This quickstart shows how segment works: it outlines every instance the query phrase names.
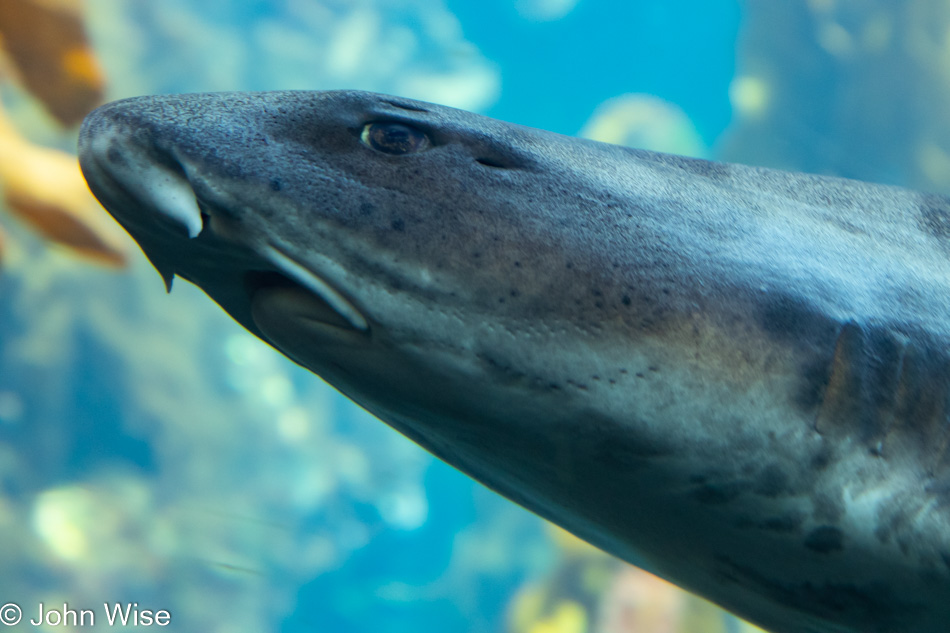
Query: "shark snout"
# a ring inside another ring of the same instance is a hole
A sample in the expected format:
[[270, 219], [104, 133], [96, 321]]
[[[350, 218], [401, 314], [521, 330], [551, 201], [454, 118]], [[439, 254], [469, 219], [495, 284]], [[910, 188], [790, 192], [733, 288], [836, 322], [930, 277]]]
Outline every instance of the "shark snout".
[[[223, 194], [229, 180], [202, 167], [200, 156], [194, 164], [180, 148], [193, 142], [188, 136], [172, 137], [166, 129], [160, 112], [141, 111], [135, 98], [103, 106], [86, 117], [80, 133], [79, 154], [81, 168], [91, 190], [113, 217], [129, 232], [161, 275], [169, 289], [176, 273], [201, 285], [211, 279], [226, 291], [216, 298], [222, 304], [244, 303], [243, 313], [257, 312], [272, 319], [272, 303], [285, 309], [288, 304], [317, 323], [366, 332], [369, 323], [351, 301], [311, 267], [286, 252], [282, 246], [259, 235], [248, 236], [241, 216], [249, 213], [245, 207]], [[163, 111], [173, 113], [176, 105], [171, 101]], [[213, 147], [203, 151], [213, 153]]]
[[[202, 214], [183, 165], [174, 157], [158, 148], [152, 140], [153, 135], [147, 122], [128, 115], [119, 102], [96, 110], [87, 117], [81, 128], [79, 143], [79, 160], [83, 173], [93, 192], [120, 223], [132, 232], [131, 226], [140, 223], [147, 215], [149, 220], [190, 238], [196, 237], [203, 228]], [[148, 208], [146, 212], [141, 209], [127, 209], [129, 201]]]

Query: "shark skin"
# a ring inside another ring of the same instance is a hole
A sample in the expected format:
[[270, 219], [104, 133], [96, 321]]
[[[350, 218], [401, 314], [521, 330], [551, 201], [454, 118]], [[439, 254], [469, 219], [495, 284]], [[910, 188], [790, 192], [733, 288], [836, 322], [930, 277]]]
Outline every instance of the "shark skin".
[[140, 245], [170, 287], [174, 275], [195, 283], [242, 325], [432, 453], [515, 502], [620, 558], [639, 564], [775, 633], [935, 633], [950, 628], [950, 199], [886, 186], [678, 157], [570, 138], [428, 103], [356, 91], [195, 94], [136, 98], [108, 104], [88, 115], [80, 135], [80, 164], [94, 194]]

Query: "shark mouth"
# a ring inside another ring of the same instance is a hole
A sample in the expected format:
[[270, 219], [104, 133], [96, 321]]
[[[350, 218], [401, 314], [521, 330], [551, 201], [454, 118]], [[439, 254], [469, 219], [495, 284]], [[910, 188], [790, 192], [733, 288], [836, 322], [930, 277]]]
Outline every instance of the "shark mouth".
[[246, 276], [245, 283], [251, 298], [252, 306], [258, 306], [265, 302], [278, 302], [282, 304], [292, 304], [304, 318], [338, 327], [345, 327], [360, 331], [368, 331], [369, 327], [366, 319], [349, 300], [323, 279], [273, 246], [268, 244], [260, 254], [272, 264], [279, 272], [251, 272]]
[[251, 314], [272, 317], [277, 309], [292, 310], [297, 317], [318, 324], [360, 332], [369, 331], [368, 321], [352, 302], [321, 276], [271, 243], [257, 244], [245, 242], [235, 230], [227, 230], [229, 211], [204, 202], [196, 191], [184, 165], [170, 156], [142, 150], [123, 143], [119, 134], [106, 132], [87, 138], [80, 153], [83, 171], [93, 191], [109, 211], [139, 244], [170, 290], [173, 277], [178, 274], [201, 286], [202, 277], [209, 269], [186, 271], [181, 268], [181, 257], [190, 257], [207, 264], [213, 261], [228, 262], [227, 254], [236, 248], [250, 252], [259, 265], [255, 265], [243, 258], [230, 261], [235, 268], [243, 268], [243, 289], [233, 288], [250, 300]]

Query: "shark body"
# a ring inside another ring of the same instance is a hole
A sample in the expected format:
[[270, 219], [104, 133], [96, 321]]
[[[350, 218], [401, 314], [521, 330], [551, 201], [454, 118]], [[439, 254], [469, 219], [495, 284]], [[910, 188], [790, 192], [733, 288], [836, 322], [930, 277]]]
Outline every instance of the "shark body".
[[174, 274], [198, 284], [243, 326], [439, 457], [502, 494], [622, 559], [637, 563], [776, 633], [937, 633], [950, 627], [950, 267], [950, 200], [891, 187], [657, 154], [556, 135], [437, 105], [355, 91], [204, 94], [139, 98], [108, 104], [87, 117], [80, 136], [80, 162], [94, 194], [139, 243], [169, 285]]

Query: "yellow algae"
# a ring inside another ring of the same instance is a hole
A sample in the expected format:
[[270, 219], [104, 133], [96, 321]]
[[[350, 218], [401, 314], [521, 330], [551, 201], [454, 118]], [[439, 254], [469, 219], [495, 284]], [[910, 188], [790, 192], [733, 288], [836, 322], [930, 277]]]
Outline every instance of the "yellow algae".
[[701, 138], [689, 118], [675, 105], [653, 96], [641, 94], [628, 94], [608, 100], [601, 104], [581, 131], [581, 136], [595, 140], [651, 150], [694, 156], [703, 156], [707, 151]]
[[527, 633], [585, 633], [587, 629], [587, 614], [582, 606], [572, 600], [565, 600], [555, 608], [552, 615], [535, 623], [527, 629]]
[[520, 589], [511, 602], [508, 614], [508, 628], [513, 633], [526, 633], [530, 627], [537, 619], [544, 601], [544, 595], [540, 586], [534, 585], [529, 585]]
[[761, 78], [746, 75], [736, 77], [732, 82], [729, 89], [730, 100], [733, 107], [741, 116], [753, 118], [764, 115], [770, 104], [770, 91], [767, 83]]
[[84, 527], [88, 520], [92, 504], [91, 495], [85, 490], [76, 486], [49, 490], [38, 495], [33, 508], [33, 527], [35, 532], [53, 554], [67, 562], [79, 562], [90, 555], [89, 542]]

